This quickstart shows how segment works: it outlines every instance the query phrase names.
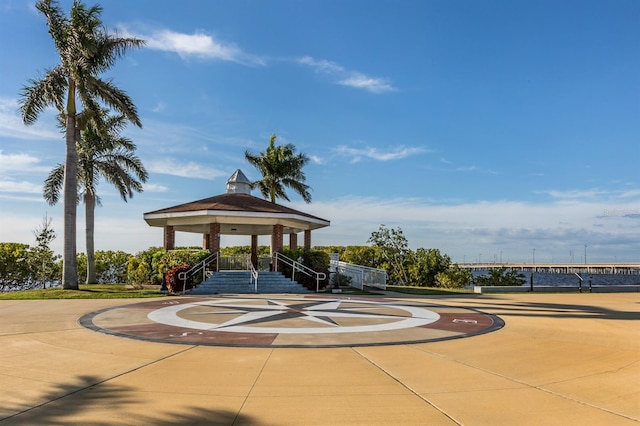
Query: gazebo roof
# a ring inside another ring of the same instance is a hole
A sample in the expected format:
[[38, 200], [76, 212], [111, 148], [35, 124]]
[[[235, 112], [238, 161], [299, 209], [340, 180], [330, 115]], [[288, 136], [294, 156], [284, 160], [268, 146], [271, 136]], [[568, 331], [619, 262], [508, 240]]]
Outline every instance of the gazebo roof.
[[[173, 226], [175, 231], [199, 233], [205, 234], [209, 232], [209, 223], [220, 223], [220, 233], [227, 235], [271, 235], [274, 225], [278, 224], [283, 225], [285, 234], [317, 229], [329, 226], [330, 222], [324, 219], [241, 192], [229, 192], [229, 187], [227, 193], [150, 212], [144, 214], [144, 219], [149, 225], [158, 227]], [[242, 178], [247, 179], [239, 170], [233, 175], [237, 177], [239, 171]]]

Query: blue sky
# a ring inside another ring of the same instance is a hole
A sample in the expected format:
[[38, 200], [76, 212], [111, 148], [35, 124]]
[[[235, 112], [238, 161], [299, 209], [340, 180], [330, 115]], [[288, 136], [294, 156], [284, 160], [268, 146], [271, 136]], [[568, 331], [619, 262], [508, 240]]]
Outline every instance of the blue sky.
[[[437, 248], [457, 261], [532, 261], [534, 250], [536, 262], [584, 262], [585, 244], [588, 262], [640, 261], [640, 2], [635, 0], [593, 1], [497, 1], [493, 0], [347, 1], [150, 1], [104, 0], [103, 22], [109, 29], [146, 39], [147, 47], [130, 52], [106, 75], [134, 99], [145, 127], [126, 129], [151, 176], [143, 192], [125, 204], [105, 182], [98, 187], [104, 205], [96, 210], [96, 249], [136, 252], [162, 243], [162, 229], [147, 227], [142, 213], [223, 193], [226, 180], [238, 167], [252, 180], [260, 176], [244, 159], [244, 149], [261, 152], [274, 132], [280, 143], [292, 143], [313, 160], [305, 169], [314, 200], [308, 205], [292, 192], [289, 206], [331, 220], [331, 227], [313, 233], [313, 245], [361, 245], [381, 225], [402, 228], [412, 248]], [[40, 191], [47, 172], [64, 158], [64, 140], [56, 128], [52, 110], [43, 114], [35, 126], [23, 126], [18, 111], [18, 93], [27, 80], [41, 75], [58, 61], [43, 18], [28, 0], [3, 0], [0, 7], [0, 240], [34, 244], [33, 231], [48, 213], [58, 234], [53, 248], [62, 249], [62, 206], [47, 206]], [[201, 244], [199, 235], [177, 234], [177, 244]], [[78, 251], [84, 251], [82, 206], [78, 211]], [[222, 245], [249, 244], [249, 240], [222, 237]], [[67, 11], [71, 1], [60, 1]]]

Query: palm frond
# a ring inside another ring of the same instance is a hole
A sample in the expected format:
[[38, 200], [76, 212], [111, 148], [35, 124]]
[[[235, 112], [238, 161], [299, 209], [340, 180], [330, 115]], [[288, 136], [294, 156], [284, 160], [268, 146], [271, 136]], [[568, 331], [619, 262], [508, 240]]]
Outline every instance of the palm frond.
[[64, 180], [64, 164], [58, 164], [49, 174], [44, 183], [43, 188], [43, 194], [44, 198], [49, 205], [56, 205], [60, 198]]
[[20, 93], [19, 107], [24, 124], [33, 124], [37, 119], [41, 112], [49, 106], [54, 106], [57, 110], [61, 112], [65, 110], [64, 96], [67, 88], [67, 81], [62, 67], [58, 66], [47, 71], [43, 78], [38, 80], [34, 79], [29, 79], [29, 85], [24, 86]]

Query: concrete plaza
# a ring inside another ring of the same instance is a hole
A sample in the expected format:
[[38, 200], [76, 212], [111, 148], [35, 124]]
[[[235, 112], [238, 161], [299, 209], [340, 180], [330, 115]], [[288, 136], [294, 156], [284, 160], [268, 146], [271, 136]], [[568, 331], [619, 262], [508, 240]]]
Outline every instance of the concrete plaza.
[[0, 424], [97, 425], [127, 424], [318, 425], [626, 425], [640, 424], [640, 295], [636, 293], [495, 294], [421, 298], [389, 293], [384, 296], [400, 302], [424, 301], [431, 304], [476, 310], [501, 317], [505, 327], [490, 333], [463, 338], [423, 343], [330, 348], [225, 347], [149, 342], [100, 333], [83, 327], [78, 320], [88, 313], [114, 307], [139, 303], [143, 300], [118, 300], [0, 301]]

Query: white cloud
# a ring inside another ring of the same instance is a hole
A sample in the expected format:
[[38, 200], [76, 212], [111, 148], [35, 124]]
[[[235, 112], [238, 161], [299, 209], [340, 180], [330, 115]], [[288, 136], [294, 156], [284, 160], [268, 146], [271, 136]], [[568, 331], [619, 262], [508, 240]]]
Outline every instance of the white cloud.
[[426, 152], [426, 149], [419, 147], [407, 147], [401, 146], [389, 151], [384, 152], [374, 147], [358, 148], [353, 148], [342, 145], [335, 148], [335, 152], [341, 155], [345, 155], [351, 157], [350, 162], [354, 163], [359, 161], [363, 158], [367, 158], [379, 161], [388, 161], [402, 159], [412, 155], [418, 154]]
[[[147, 42], [146, 47], [156, 50], [172, 52], [177, 54], [183, 59], [193, 57], [204, 59], [209, 59], [233, 62], [245, 65], [264, 65], [264, 60], [256, 56], [245, 53], [237, 45], [230, 43], [226, 43], [218, 40], [213, 36], [205, 33], [201, 31], [197, 31], [192, 34], [181, 33], [166, 29], [162, 29], [143, 35], [136, 34], [135, 37], [143, 39]], [[124, 31], [129, 34], [128, 30]]]
[[50, 171], [50, 168], [39, 165], [40, 159], [39, 159], [28, 154], [21, 153], [15, 154], [4, 154], [3, 150], [0, 150], [0, 176], [5, 175], [9, 172], [22, 172], [26, 173], [33, 172], [46, 172]]
[[170, 158], [160, 160], [146, 161], [146, 167], [149, 172], [188, 178], [195, 178], [211, 180], [221, 177], [228, 177], [232, 172], [222, 171], [210, 166], [196, 163], [192, 161], [182, 163]]
[[393, 91], [395, 90], [391, 84], [387, 80], [379, 78], [370, 77], [360, 73], [356, 73], [348, 77], [339, 81], [338, 84], [355, 88], [362, 89], [375, 93], [381, 93]]
[[39, 194], [42, 193], [42, 185], [37, 185], [30, 182], [24, 181], [17, 182], [12, 180], [0, 180], [0, 192], [17, 193]]
[[326, 60], [319, 60], [309, 56], [304, 56], [296, 60], [297, 63], [310, 67], [316, 72], [328, 75], [333, 76], [337, 79], [335, 83], [340, 85], [347, 86], [368, 91], [377, 94], [396, 90], [387, 79], [372, 77], [360, 72], [347, 70], [342, 66], [334, 62]]
[[315, 164], [322, 165], [326, 163], [326, 161], [322, 157], [315, 155], [310, 155], [309, 157], [311, 161]]

